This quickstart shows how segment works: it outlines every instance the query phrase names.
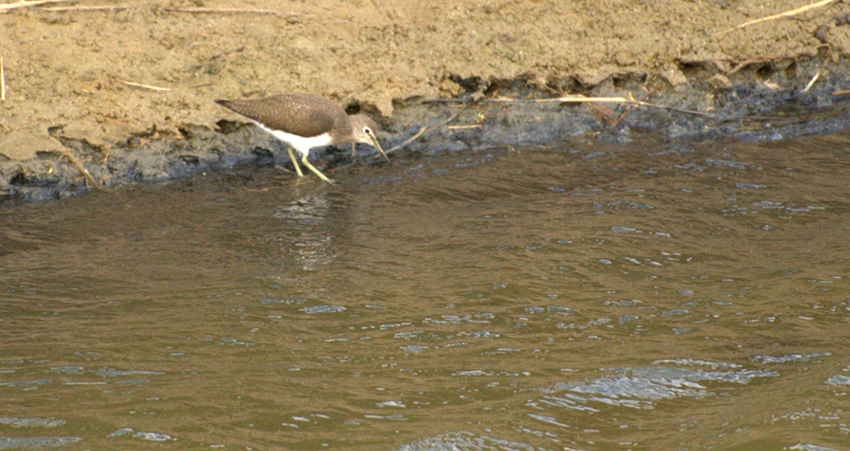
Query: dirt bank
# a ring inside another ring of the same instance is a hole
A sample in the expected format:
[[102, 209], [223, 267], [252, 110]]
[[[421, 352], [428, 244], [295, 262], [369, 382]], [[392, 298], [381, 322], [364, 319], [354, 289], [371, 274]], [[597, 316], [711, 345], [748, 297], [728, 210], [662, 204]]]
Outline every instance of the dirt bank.
[[[86, 188], [80, 169], [62, 154], [70, 154], [100, 185], [109, 186], [172, 177], [203, 168], [227, 166], [278, 147], [250, 129], [223, 120], [238, 121], [212, 100], [217, 98], [255, 97], [278, 92], [303, 91], [328, 95], [354, 109], [369, 111], [389, 132], [383, 138], [397, 142], [423, 124], [447, 115], [448, 105], [420, 106], [419, 99], [456, 98], [474, 93], [478, 98], [495, 98], [503, 95], [556, 96], [572, 93], [645, 96], [649, 89], [654, 102], [712, 112], [722, 107], [733, 114], [736, 88], [744, 85], [748, 93], [763, 92], [777, 98], [778, 104], [818, 75], [811, 92], [826, 92], [844, 83], [850, 26], [841, 25], [850, 7], [841, 1], [788, 17], [728, 31], [739, 23], [788, 11], [808, 4], [799, 0], [771, 1], [768, 5], [740, 1], [465, 0], [457, 2], [399, 1], [304, 2], [210, 0], [126, 3], [62, 1], [0, 12], [0, 55], [3, 59], [5, 99], [0, 101], [0, 197], [4, 199], [66, 195]], [[487, 114], [508, 114], [499, 123], [517, 125], [538, 123], [513, 136], [533, 135], [541, 122], [529, 119], [537, 110], [528, 106], [507, 113], [490, 105]], [[590, 119], [556, 127], [550, 136], [581, 133], [599, 122], [592, 107], [579, 110]], [[481, 122], [481, 112], [457, 120]], [[477, 140], [487, 136], [487, 130], [478, 130]], [[812, 99], [816, 105], [827, 101], [823, 96]], [[556, 114], [543, 108], [540, 117]]]

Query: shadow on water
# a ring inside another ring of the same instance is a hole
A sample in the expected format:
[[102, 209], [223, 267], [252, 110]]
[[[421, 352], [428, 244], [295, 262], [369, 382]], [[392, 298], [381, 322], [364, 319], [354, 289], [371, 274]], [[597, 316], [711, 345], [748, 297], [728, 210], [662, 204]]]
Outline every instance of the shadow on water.
[[649, 139], [629, 144], [399, 155], [391, 165], [339, 168], [332, 175], [341, 183], [329, 187], [310, 178], [297, 182], [278, 172], [206, 175], [163, 186], [103, 192], [59, 203], [24, 205], [0, 211], [0, 258], [3, 264], [0, 341], [0, 449], [66, 447], [125, 449], [151, 448], [489, 450], [778, 448], [792, 449], [843, 448], [850, 442], [845, 400], [850, 378], [847, 280], [850, 230], [848, 133], [761, 144], [708, 143], [681, 145]]

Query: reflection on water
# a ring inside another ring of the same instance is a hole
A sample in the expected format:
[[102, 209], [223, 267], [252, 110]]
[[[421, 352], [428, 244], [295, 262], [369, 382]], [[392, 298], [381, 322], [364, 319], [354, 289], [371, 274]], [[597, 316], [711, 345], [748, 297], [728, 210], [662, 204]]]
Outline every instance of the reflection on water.
[[449, 155], [400, 155], [391, 165], [337, 169], [335, 187], [309, 179], [297, 182], [275, 172], [198, 177], [173, 185], [104, 192], [52, 204], [18, 206], [0, 211], [0, 400], [0, 449], [81, 448], [139, 449], [146, 448], [489, 450], [779, 448], [798, 449], [845, 449], [850, 442], [846, 404], [850, 375], [847, 275], [850, 271], [850, 169], [847, 133], [765, 144], [676, 144], [649, 140], [625, 145], [590, 144], [549, 149], [472, 151]]

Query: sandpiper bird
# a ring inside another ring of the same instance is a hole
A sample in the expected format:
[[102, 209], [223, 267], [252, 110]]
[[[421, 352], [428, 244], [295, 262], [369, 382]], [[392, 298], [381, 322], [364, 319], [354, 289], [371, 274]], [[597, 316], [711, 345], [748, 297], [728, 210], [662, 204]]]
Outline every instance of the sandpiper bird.
[[362, 142], [373, 146], [389, 161], [376, 137], [377, 125], [372, 119], [362, 114], [348, 115], [336, 102], [321, 96], [310, 94], [283, 94], [259, 99], [225, 100], [216, 100], [216, 103], [250, 119], [263, 130], [289, 145], [288, 153], [299, 177], [303, 174], [292, 152], [293, 147], [301, 156], [301, 162], [328, 184], [333, 182], [307, 161], [311, 148], [336, 144]]

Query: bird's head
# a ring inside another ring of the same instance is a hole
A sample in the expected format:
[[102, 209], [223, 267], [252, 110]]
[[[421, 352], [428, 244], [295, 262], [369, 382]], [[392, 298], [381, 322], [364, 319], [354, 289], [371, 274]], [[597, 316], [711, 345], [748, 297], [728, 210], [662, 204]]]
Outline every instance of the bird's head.
[[372, 119], [365, 115], [361, 114], [357, 114], [350, 117], [353, 130], [354, 141], [371, 145], [375, 147], [388, 162], [389, 159], [383, 150], [378, 141], [376, 134], [378, 130], [378, 126]]

